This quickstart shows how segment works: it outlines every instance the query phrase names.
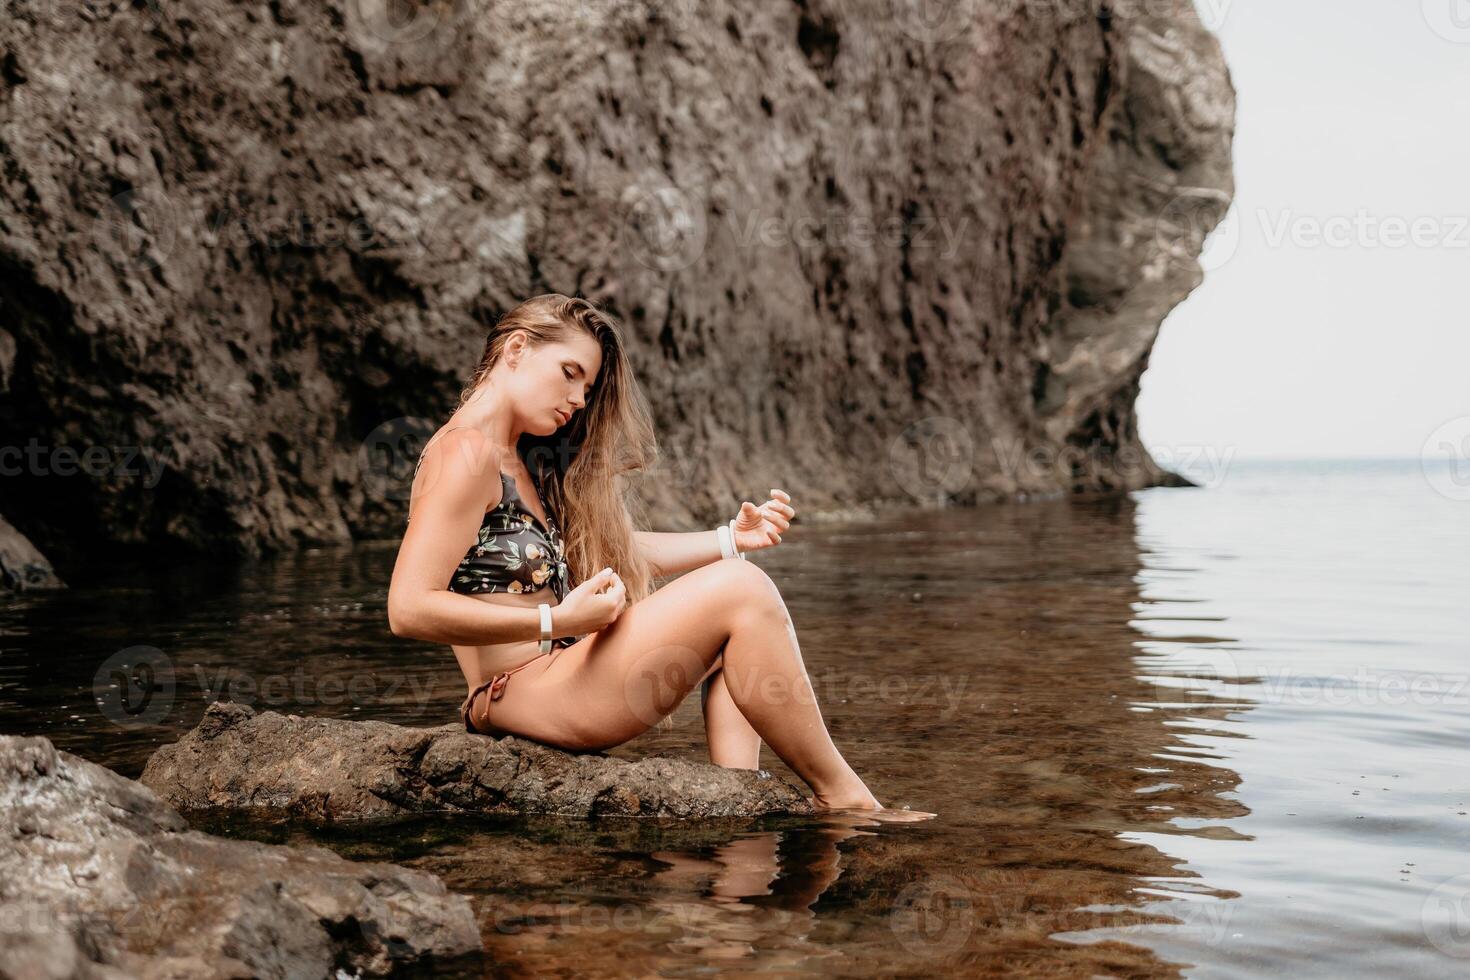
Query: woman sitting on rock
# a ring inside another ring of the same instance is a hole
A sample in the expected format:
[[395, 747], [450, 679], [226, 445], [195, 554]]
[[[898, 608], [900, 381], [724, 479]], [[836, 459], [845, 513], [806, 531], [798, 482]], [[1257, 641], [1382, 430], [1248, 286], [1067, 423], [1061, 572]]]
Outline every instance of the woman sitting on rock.
[[[705, 532], [657, 533], [636, 530], [625, 503], [623, 474], [648, 466], [656, 451], [651, 419], [614, 321], [586, 299], [549, 294], [529, 299], [502, 317], [489, 335], [481, 362], [452, 417], [427, 443], [413, 484], [409, 523], [395, 565], [388, 600], [389, 627], [396, 636], [451, 644], [470, 689], [461, 711], [467, 730], [490, 735], [513, 734], [566, 750], [602, 750], [628, 741], [669, 715], [700, 683], [711, 761], [726, 767], [756, 769], [762, 740], [812, 788], [818, 808], [885, 810], [834, 746], [820, 713], [782, 596], [767, 574], [743, 553], [777, 545], [796, 511], [779, 488], [759, 508], [747, 500], [731, 523]], [[653, 592], [654, 576], [680, 576]]]

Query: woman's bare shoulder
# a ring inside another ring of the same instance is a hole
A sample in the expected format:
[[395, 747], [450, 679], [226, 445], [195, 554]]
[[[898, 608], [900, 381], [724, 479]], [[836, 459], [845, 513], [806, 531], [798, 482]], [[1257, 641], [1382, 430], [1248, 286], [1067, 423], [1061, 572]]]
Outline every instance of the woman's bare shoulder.
[[425, 507], [447, 507], [458, 513], [467, 506], [483, 512], [499, 503], [504, 491], [500, 478], [501, 452], [486, 436], [472, 426], [459, 426], [439, 433], [427, 444], [420, 458], [410, 497], [410, 513], [417, 514]]

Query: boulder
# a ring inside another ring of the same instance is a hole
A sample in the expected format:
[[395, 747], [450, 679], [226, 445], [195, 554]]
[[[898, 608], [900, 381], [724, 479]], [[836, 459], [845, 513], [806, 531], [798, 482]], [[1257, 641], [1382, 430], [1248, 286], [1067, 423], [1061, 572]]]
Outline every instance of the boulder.
[[107, 769], [57, 749], [46, 738], [2, 736], [0, 746], [0, 978], [323, 977], [342, 971], [363, 976], [386, 976], [481, 956], [481, 939], [469, 900], [449, 892], [437, 876], [388, 864], [350, 862], [321, 847], [286, 847], [217, 837], [190, 830], [182, 816], [146, 788]]
[[158, 749], [148, 762], [140, 781], [182, 811], [237, 810], [325, 825], [392, 819], [423, 812], [471, 812], [493, 814], [548, 814], [583, 817], [631, 816], [691, 819], [813, 812], [811, 801], [793, 784], [763, 770], [742, 770], [659, 756], [630, 761], [597, 753], [570, 753], [512, 736], [497, 738], [468, 733], [458, 724], [419, 730], [376, 721], [352, 721], [255, 711], [244, 704], [214, 702], [198, 725], [178, 742]]

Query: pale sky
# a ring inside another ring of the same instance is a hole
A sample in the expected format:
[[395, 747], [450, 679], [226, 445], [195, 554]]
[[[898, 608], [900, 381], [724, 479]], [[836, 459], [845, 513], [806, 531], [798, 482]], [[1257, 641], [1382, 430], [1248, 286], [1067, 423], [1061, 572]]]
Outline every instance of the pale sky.
[[1470, 415], [1470, 49], [1470, 0], [1195, 0], [1221, 40], [1238, 94], [1235, 209], [1207, 246], [1205, 283], [1166, 320], [1143, 381], [1139, 408], [1142, 437], [1150, 448], [1210, 446], [1242, 456], [1418, 456], [1427, 438], [1448, 420]]

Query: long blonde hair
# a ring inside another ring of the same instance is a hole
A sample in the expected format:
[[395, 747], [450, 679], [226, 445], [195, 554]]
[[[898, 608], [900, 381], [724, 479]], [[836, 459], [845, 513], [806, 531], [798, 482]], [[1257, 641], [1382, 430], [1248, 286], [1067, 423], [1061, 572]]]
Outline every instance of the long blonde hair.
[[499, 360], [512, 331], [525, 330], [529, 349], [566, 340], [574, 330], [583, 330], [601, 345], [602, 365], [581, 409], [564, 428], [550, 436], [522, 435], [516, 450], [537, 480], [543, 501], [561, 530], [571, 587], [610, 565], [625, 582], [629, 605], [651, 594], [654, 576], [634, 543], [635, 524], [624, 474], [651, 467], [659, 451], [648, 404], [627, 360], [619, 324], [590, 300], [550, 292], [528, 299], [500, 317], [486, 339], [484, 353], [473, 377], [460, 396], [461, 407], [473, 395]]

